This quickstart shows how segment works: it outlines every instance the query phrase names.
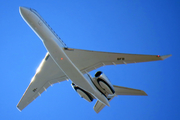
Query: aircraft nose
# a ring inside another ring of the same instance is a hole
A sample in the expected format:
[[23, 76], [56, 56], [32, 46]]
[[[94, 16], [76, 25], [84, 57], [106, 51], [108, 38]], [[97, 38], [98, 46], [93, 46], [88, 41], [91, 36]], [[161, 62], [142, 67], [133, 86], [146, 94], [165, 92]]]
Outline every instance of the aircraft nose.
[[19, 11], [22, 16], [28, 16], [30, 12], [29, 8], [23, 7], [19, 7]]

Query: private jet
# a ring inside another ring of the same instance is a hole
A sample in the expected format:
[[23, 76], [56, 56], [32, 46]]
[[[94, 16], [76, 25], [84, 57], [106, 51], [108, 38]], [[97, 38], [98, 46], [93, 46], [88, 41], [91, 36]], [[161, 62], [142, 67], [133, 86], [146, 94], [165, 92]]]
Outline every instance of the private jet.
[[29, 26], [37, 35], [41, 40], [47, 50], [45, 57], [42, 61], [37, 69], [35, 74], [32, 78], [28, 87], [19, 102], [17, 108], [21, 111], [28, 105], [45, 91], [47, 90], [47, 88], [53, 84], [62, 82], [63, 81], [71, 80], [72, 81], [71, 85], [74, 90], [83, 98], [89, 102], [92, 102], [93, 100], [97, 100], [93, 108], [97, 114], [106, 106], [110, 106], [109, 102], [116, 96], [121, 95], [136, 95], [145, 96], [147, 95], [144, 91], [115, 85], [113, 85], [105, 74], [101, 71], [97, 71], [93, 78], [89, 73], [89, 72], [106, 65], [114, 65], [134, 63], [162, 60], [164, 60], [172, 55], [166, 55], [162, 56], [158, 55], [149, 55], [129, 54], [106, 52], [93, 51], [69, 48], [67, 46], [61, 39], [38, 13], [37, 11], [31, 8], [23, 7], [19, 7], [19, 11], [21, 16], [24, 20]]

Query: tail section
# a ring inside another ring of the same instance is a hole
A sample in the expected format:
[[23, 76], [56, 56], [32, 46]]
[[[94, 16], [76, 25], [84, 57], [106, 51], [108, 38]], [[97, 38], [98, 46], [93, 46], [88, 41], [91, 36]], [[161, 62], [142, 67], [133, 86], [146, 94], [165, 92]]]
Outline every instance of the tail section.
[[[130, 88], [119, 86], [113, 85], [113, 86], [115, 90], [115, 94], [111, 95], [108, 95], [107, 98], [110, 102], [115, 96], [120, 95], [134, 95], [143, 96], [147, 96], [147, 94], [142, 90], [141, 90]], [[98, 99], [93, 108], [96, 113], [98, 113], [106, 106], [100, 101]]]
[[99, 113], [105, 106], [103, 103], [98, 100], [97, 101], [94, 106], [93, 108], [96, 113]]

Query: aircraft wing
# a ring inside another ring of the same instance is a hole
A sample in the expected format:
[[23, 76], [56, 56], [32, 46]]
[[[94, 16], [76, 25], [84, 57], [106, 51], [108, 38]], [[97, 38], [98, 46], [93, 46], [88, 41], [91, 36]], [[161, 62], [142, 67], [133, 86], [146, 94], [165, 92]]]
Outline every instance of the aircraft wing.
[[49, 86], [55, 83], [63, 81], [68, 79], [68, 78], [59, 68], [49, 54], [48, 52], [45, 57], [42, 61], [37, 70], [36, 69], [36, 73], [33, 78], [32, 78], [30, 83], [28, 87], [22, 97], [17, 106], [18, 109], [21, 110], [23, 109], [35, 99], [39, 96], [40, 96], [42, 92], [46, 90]]
[[145, 62], [152, 61], [163, 60], [171, 56], [171, 55], [160, 56], [158, 55], [148, 55], [130, 54], [116, 53], [106, 52], [90, 51], [86, 50], [74, 49], [68, 48], [64, 48], [65, 53], [66, 53], [73, 63], [80, 69], [82, 73], [86, 73], [98, 68], [102, 66], [109, 65], [125, 64], [134, 63]]

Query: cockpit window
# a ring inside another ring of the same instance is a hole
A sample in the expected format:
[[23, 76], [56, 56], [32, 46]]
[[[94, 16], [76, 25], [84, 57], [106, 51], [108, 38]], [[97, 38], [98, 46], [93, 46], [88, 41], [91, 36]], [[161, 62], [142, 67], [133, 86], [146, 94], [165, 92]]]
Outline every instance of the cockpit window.
[[[61, 39], [52, 29], [47, 23], [48, 22], [44, 21], [37, 11], [34, 9], [30, 8], [30, 12], [31, 11], [39, 17], [43, 22], [52, 32], [58, 39], [63, 45], [64, 47], [68, 47], [66, 45]], [[47, 56], [47, 58], [48, 58], [48, 57]]]
[[38, 12], [34, 9], [30, 8], [31, 11]]

